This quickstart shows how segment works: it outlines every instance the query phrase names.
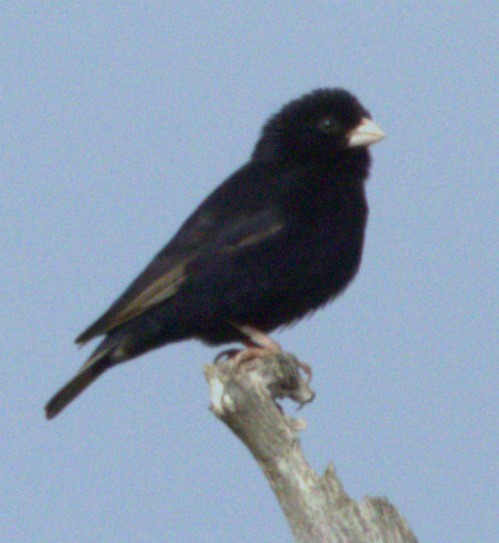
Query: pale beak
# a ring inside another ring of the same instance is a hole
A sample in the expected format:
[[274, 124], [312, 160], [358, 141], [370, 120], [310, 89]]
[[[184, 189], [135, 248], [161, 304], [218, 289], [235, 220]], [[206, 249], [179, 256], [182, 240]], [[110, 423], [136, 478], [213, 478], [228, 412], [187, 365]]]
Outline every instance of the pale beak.
[[384, 133], [381, 129], [375, 122], [365, 116], [356, 127], [348, 133], [347, 138], [348, 143], [347, 148], [362, 147], [366, 147], [380, 141], [386, 137]]

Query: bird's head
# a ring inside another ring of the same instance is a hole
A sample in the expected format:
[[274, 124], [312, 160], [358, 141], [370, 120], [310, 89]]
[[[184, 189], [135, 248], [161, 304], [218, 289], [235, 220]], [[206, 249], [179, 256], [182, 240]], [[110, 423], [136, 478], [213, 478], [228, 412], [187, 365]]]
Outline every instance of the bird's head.
[[334, 162], [343, 154], [358, 153], [362, 149], [367, 155], [366, 147], [384, 138], [384, 134], [378, 125], [372, 121], [370, 114], [352, 94], [342, 89], [319, 89], [287, 104], [265, 124], [252, 156], [252, 160], [262, 160], [266, 161], [281, 160], [292, 162]]

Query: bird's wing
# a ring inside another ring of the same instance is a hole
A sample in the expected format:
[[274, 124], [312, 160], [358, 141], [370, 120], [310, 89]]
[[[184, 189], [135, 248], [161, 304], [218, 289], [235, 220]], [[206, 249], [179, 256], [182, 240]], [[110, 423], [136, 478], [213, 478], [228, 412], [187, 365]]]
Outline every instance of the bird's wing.
[[77, 338], [76, 342], [82, 344], [94, 337], [108, 332], [175, 296], [185, 282], [190, 279], [189, 265], [197, 274], [202, 273], [203, 261], [219, 258], [222, 262], [236, 253], [258, 245], [276, 236], [284, 227], [284, 222], [276, 210], [268, 207], [257, 210], [248, 210], [231, 206], [231, 210], [224, 209], [218, 212], [210, 206], [201, 206], [184, 225], [172, 240], [152, 261], [114, 304], [94, 323]]

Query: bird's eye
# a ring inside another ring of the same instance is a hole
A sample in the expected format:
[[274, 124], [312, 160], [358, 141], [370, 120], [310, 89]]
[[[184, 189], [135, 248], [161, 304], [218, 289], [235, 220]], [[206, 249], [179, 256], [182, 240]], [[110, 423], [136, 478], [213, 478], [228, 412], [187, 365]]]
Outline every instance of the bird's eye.
[[334, 134], [339, 134], [341, 130], [340, 123], [330, 116], [327, 116], [319, 120], [318, 126], [319, 130], [324, 133], [329, 135]]

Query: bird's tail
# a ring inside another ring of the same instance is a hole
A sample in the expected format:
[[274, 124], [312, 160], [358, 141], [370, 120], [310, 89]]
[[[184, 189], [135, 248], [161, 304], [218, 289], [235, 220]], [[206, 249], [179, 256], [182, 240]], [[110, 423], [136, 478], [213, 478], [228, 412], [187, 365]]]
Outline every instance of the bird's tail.
[[45, 411], [47, 419], [52, 419], [57, 415], [72, 401], [88, 387], [93, 382], [108, 369], [113, 366], [115, 362], [112, 358], [112, 352], [114, 349], [115, 345], [106, 345], [107, 341], [106, 340], [98, 347], [94, 353], [82, 367], [77, 375], [56, 393], [45, 406]]

